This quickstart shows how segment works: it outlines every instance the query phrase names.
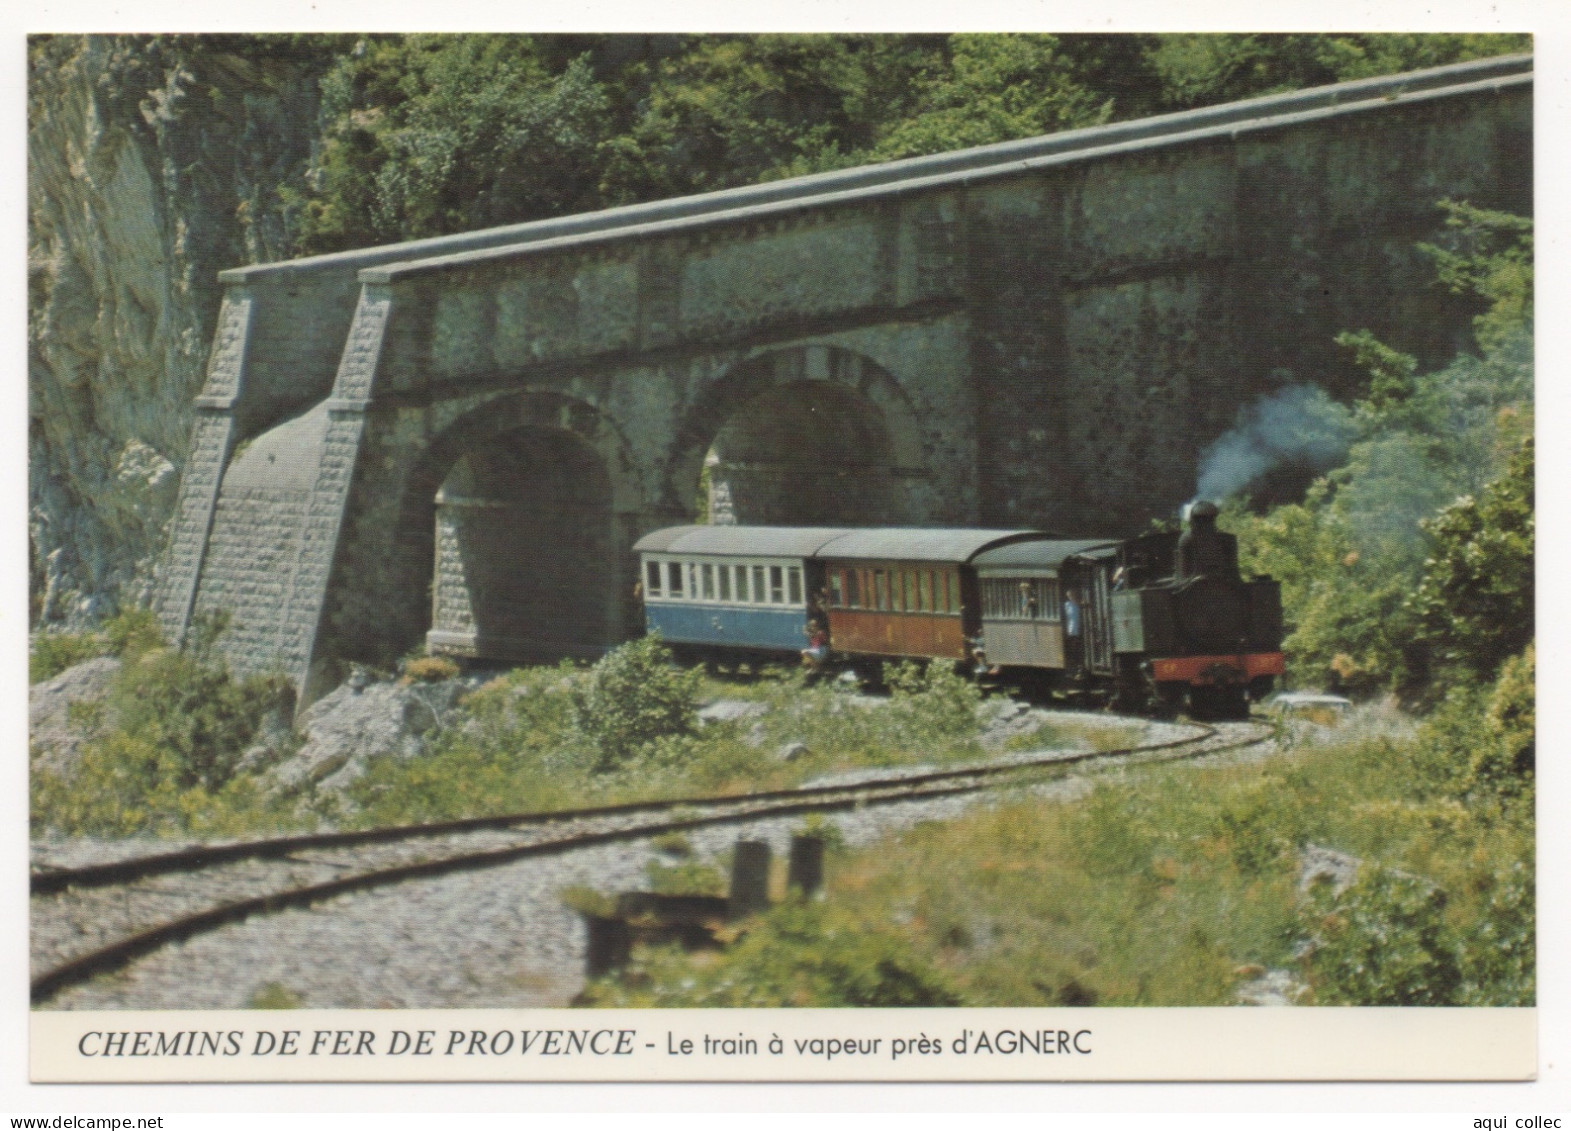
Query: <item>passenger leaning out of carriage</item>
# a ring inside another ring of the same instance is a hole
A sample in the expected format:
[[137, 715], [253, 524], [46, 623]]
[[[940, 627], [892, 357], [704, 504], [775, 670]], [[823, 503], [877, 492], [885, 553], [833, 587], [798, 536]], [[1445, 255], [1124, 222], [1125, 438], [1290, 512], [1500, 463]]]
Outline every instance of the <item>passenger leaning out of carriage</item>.
[[828, 659], [830, 638], [823, 621], [815, 617], [809, 621], [807, 630], [809, 646], [802, 651], [802, 663], [811, 675], [821, 671]]

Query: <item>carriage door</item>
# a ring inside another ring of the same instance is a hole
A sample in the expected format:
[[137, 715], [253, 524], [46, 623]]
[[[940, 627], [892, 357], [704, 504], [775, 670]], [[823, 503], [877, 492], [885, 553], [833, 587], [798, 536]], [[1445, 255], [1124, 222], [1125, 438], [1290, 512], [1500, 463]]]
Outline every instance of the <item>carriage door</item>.
[[1087, 606], [1084, 612], [1086, 664], [1094, 673], [1112, 675], [1112, 617], [1109, 578], [1110, 561], [1089, 562]]

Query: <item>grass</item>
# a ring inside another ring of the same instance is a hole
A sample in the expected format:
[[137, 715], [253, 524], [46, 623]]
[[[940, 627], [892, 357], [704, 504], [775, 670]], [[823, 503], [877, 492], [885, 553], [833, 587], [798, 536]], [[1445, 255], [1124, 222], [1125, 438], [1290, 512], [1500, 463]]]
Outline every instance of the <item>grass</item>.
[[[924, 762], [954, 762], [986, 757], [977, 740], [979, 692], [968, 682], [936, 667], [923, 673], [908, 664], [893, 673], [890, 699], [870, 701], [836, 684], [805, 685], [799, 674], [775, 670], [750, 683], [693, 680], [693, 699], [745, 699], [765, 705], [762, 715], [684, 726], [664, 702], [653, 713], [665, 722], [629, 753], [626, 734], [639, 732], [636, 718], [610, 736], [621, 756], [607, 760], [605, 746], [584, 723], [580, 707], [590, 671], [565, 666], [517, 669], [477, 690], [463, 703], [463, 717], [437, 738], [430, 756], [415, 760], [377, 758], [350, 791], [356, 823], [375, 825], [700, 793], [736, 793], [792, 786], [834, 772]], [[781, 756], [784, 747], [797, 747], [790, 759]]]
[[1044, 721], [1029, 731], [1010, 737], [1005, 743], [1005, 749], [1012, 752], [1056, 749], [1083, 746], [1100, 754], [1138, 744], [1145, 729], [1144, 724], [1124, 722], [1093, 722], [1085, 720], [1052, 718]]
[[[668, 950], [643, 955], [624, 978], [597, 984], [587, 1000], [605, 1005], [845, 1005], [836, 985], [809, 975], [838, 951], [823, 941], [826, 931], [877, 940], [872, 964], [894, 962], [940, 994], [974, 1006], [1077, 1005], [1183, 1006], [1231, 1004], [1242, 982], [1267, 969], [1287, 969], [1306, 987], [1304, 1002], [1324, 1004], [1524, 1004], [1533, 1001], [1532, 818], [1526, 796], [1456, 795], [1433, 763], [1446, 738], [1432, 727], [1402, 741], [1350, 733], [1344, 741], [1294, 748], [1256, 763], [1139, 769], [1102, 777], [1088, 796], [1066, 802], [1023, 797], [940, 824], [923, 824], [860, 851], [831, 853], [827, 902], [815, 928], [804, 928], [799, 910], [786, 905], [757, 921], [760, 943], [727, 955], [696, 958]], [[1300, 889], [1301, 848], [1313, 843], [1362, 858], [1359, 882], [1344, 892]], [[757, 986], [783, 987], [775, 999]]]
[[[216, 657], [175, 653], [151, 639], [123, 649], [125, 663], [105, 704], [84, 706], [75, 716], [90, 735], [75, 769], [57, 774], [36, 766], [32, 780], [33, 830], [56, 835], [241, 837], [321, 827], [369, 827], [652, 798], [782, 788], [845, 771], [910, 764], [942, 764], [988, 757], [978, 741], [980, 693], [970, 682], [942, 667], [891, 666], [888, 699], [873, 699], [839, 683], [806, 684], [800, 671], [773, 668], [750, 681], [707, 680], [698, 672], [676, 670], [654, 640], [628, 645], [593, 667], [564, 665], [515, 669], [468, 694], [426, 738], [421, 756], [372, 755], [363, 774], [342, 794], [307, 784], [284, 790], [242, 754], [283, 690], [269, 681], [236, 681]], [[1038, 731], [1032, 743], [1121, 741], [1123, 729], [1077, 722], [1064, 730]], [[761, 714], [698, 725], [696, 704], [720, 698], [753, 700], [765, 708]], [[428, 678], [448, 671], [430, 662], [405, 678]]]

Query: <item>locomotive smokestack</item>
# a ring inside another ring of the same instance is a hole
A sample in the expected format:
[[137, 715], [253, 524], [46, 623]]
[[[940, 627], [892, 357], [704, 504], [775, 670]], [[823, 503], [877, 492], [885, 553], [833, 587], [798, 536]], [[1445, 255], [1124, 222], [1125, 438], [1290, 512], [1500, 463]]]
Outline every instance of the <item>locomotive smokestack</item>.
[[1174, 575], [1179, 580], [1204, 576], [1237, 580], [1236, 540], [1230, 535], [1221, 534], [1216, 525], [1220, 508], [1210, 500], [1199, 499], [1185, 507], [1186, 528], [1176, 544]]

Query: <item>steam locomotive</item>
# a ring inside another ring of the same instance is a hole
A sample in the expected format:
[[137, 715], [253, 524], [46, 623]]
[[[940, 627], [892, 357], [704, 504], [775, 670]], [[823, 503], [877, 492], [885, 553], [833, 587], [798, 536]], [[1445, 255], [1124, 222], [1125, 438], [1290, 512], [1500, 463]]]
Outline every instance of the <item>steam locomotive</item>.
[[1280, 591], [1275, 580], [1240, 576], [1235, 538], [1216, 529], [1217, 507], [1204, 501], [1189, 508], [1185, 533], [1157, 533], [1130, 539], [1061, 539], [1037, 530], [975, 529], [681, 526], [654, 531], [637, 542], [646, 625], [686, 658], [758, 663], [793, 658], [815, 641], [826, 662], [855, 664], [882, 659], [950, 660], [998, 678], [1105, 698], [1124, 709], [1171, 713], [1182, 708], [1199, 717], [1244, 717], [1283, 671]]

